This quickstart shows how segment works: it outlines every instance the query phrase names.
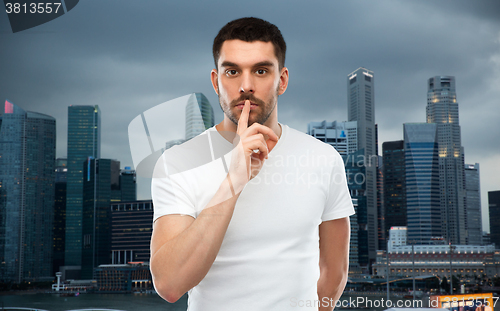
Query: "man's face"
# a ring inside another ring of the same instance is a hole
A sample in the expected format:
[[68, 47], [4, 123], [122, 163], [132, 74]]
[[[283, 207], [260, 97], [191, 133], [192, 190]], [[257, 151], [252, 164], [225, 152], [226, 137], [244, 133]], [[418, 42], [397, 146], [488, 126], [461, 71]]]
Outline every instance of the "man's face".
[[273, 114], [277, 117], [275, 109], [278, 96], [285, 92], [288, 79], [288, 73], [285, 67], [279, 70], [278, 60], [274, 52], [274, 47], [272, 43], [259, 41], [249, 42], [238, 40], [228, 40], [223, 43], [218, 62], [218, 71], [212, 70], [212, 82], [219, 97], [219, 102], [224, 113], [233, 123], [237, 125], [245, 100], [250, 100], [251, 107], [248, 125], [255, 123], [265, 124]]

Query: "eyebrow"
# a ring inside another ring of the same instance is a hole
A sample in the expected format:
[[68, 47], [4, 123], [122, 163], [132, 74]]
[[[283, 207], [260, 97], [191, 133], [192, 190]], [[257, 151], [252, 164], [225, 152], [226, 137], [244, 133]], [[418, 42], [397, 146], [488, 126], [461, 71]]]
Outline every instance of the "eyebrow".
[[[253, 65], [253, 67], [274, 67], [274, 64], [271, 62], [267, 61], [263, 61]], [[235, 67], [240, 68], [238, 67], [240, 66], [235, 63], [228, 61], [224, 61], [221, 65], [221, 67]]]

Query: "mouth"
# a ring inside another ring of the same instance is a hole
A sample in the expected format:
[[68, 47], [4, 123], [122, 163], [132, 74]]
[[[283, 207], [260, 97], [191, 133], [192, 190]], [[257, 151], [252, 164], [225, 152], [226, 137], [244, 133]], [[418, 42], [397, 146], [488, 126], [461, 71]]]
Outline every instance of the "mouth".
[[[244, 107], [245, 102], [241, 102], [239, 103], [235, 106], [237, 109], [242, 110]], [[251, 106], [250, 104], [250, 109], [252, 110], [257, 108], [258, 106], [258, 105], [252, 102], [250, 102]]]

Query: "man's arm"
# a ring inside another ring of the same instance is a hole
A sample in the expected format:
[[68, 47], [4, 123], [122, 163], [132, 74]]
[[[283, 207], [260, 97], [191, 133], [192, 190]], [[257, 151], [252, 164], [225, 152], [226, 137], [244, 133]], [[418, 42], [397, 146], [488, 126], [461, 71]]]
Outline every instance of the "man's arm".
[[155, 221], [151, 241], [151, 270], [155, 288], [159, 295], [169, 302], [175, 302], [185, 293], [200, 282], [205, 276], [214, 262], [221, 245], [232, 215], [239, 193], [231, 197], [231, 186], [227, 177], [221, 185], [212, 201], [221, 202], [220, 198], [230, 196], [230, 199], [203, 210], [196, 219], [187, 215], [167, 215], [159, 218]]
[[[320, 311], [329, 311], [333, 310], [334, 304], [341, 296], [347, 282], [349, 263], [350, 221], [348, 217], [322, 222], [319, 227], [320, 263], [319, 261], [320, 271], [320, 277], [317, 286], [318, 295], [320, 302]], [[328, 306], [323, 306], [328, 302]]]

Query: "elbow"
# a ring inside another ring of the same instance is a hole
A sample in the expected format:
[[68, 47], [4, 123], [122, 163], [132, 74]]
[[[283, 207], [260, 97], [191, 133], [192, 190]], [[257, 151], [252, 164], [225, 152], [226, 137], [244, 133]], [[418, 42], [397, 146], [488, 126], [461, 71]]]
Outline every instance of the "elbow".
[[165, 300], [170, 303], [174, 303], [178, 301], [184, 294], [184, 293], [180, 291], [170, 284], [157, 280], [153, 277], [153, 284], [155, 289], [159, 296]]
[[170, 303], [175, 303], [184, 295], [185, 291], [183, 292], [180, 288], [180, 284], [174, 282], [177, 278], [171, 275], [169, 275], [168, 271], [158, 271], [157, 266], [153, 260], [151, 260], [151, 272], [153, 284], [154, 287], [159, 296], [165, 300]]
[[318, 283], [318, 293], [321, 293], [321, 296], [326, 296], [331, 298], [338, 299], [341, 295], [344, 290], [347, 283], [348, 277], [348, 271], [339, 270], [334, 272], [326, 273], [320, 276]]

